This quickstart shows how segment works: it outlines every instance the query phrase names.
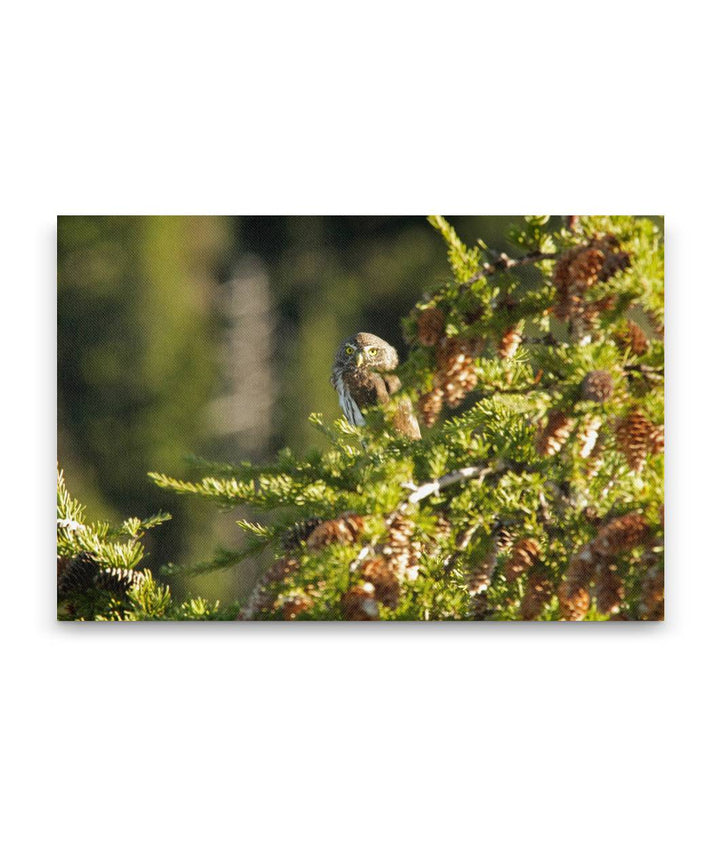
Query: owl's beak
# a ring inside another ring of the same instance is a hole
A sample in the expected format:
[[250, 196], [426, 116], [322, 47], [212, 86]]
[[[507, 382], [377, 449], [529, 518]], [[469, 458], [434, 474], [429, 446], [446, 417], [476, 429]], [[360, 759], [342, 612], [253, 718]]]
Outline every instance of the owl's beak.
[[363, 365], [364, 359], [364, 355], [362, 351], [358, 350], [355, 354], [355, 362], [357, 367], [361, 367]]

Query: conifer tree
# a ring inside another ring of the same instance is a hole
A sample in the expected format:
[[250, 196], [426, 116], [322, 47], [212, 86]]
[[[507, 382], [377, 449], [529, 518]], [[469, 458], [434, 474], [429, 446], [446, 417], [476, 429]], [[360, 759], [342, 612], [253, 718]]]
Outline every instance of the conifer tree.
[[180, 494], [194, 494], [226, 506], [256, 510], [253, 519], [238, 520], [247, 542], [242, 551], [220, 553], [203, 567], [233, 566], [249, 553], [262, 552], [266, 568], [238, 618], [288, 620], [608, 620], [657, 620], [663, 617], [663, 241], [661, 229], [652, 220], [630, 217], [576, 217], [565, 219], [535, 216], [516, 221], [510, 235], [516, 254], [495, 253], [481, 240], [468, 247], [444, 217], [428, 218], [446, 244], [450, 270], [446, 281], [424, 295], [402, 325], [409, 352], [398, 373], [425, 426], [420, 442], [396, 435], [378, 407], [361, 429], [315, 413], [308, 417], [327, 447], [301, 456], [286, 448], [269, 465], [196, 463], [201, 473], [194, 481], [151, 472], [154, 483]]

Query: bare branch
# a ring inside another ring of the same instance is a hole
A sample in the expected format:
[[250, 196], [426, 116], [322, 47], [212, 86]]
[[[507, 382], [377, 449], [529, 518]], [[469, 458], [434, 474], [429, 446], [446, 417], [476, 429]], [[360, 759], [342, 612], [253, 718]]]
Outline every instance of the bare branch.
[[406, 502], [410, 504], [415, 504], [430, 495], [438, 492], [453, 484], [475, 478], [482, 482], [485, 476], [493, 471], [493, 467], [483, 466], [472, 466], [463, 468], [447, 474], [431, 482], [426, 483], [414, 489], [412, 493], [407, 498]]

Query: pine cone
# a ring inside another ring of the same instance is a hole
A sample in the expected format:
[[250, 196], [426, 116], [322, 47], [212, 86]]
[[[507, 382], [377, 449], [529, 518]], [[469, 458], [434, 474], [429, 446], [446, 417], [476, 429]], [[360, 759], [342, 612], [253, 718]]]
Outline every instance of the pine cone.
[[514, 357], [522, 341], [522, 337], [516, 327], [510, 327], [503, 335], [498, 346], [498, 355], [501, 359], [508, 360]]
[[649, 449], [651, 454], [656, 455], [664, 453], [664, 425], [654, 425], [650, 432], [649, 439]]
[[282, 609], [283, 620], [294, 620], [302, 613], [306, 611], [312, 604], [312, 600], [305, 594], [298, 594], [284, 598], [281, 605]]
[[318, 550], [331, 544], [339, 544], [348, 545], [356, 542], [364, 530], [364, 521], [362, 516], [354, 513], [348, 513], [336, 519], [324, 522], [317, 526], [307, 538], [307, 550]]
[[615, 434], [618, 447], [624, 455], [631, 469], [639, 473], [644, 466], [649, 447], [651, 434], [654, 426], [641, 411], [634, 410], [618, 423]]
[[586, 290], [597, 282], [599, 273], [602, 267], [604, 256], [602, 252], [592, 247], [574, 247], [558, 259], [553, 272], [553, 280], [556, 290], [556, 301], [554, 307], [554, 313], [559, 320], [565, 321], [582, 315], [584, 308], [583, 296]]
[[300, 546], [319, 525], [324, 522], [322, 518], [316, 517], [306, 519], [296, 522], [290, 525], [282, 537], [282, 545], [287, 550], [292, 550]]
[[523, 620], [535, 620], [542, 612], [545, 606], [552, 597], [553, 590], [550, 582], [545, 575], [540, 572], [533, 572], [528, 576], [525, 592], [520, 604], [520, 613]]
[[442, 388], [436, 387], [420, 397], [418, 401], [418, 405], [423, 423], [426, 427], [432, 427], [436, 422], [442, 408], [444, 394]]
[[624, 587], [621, 579], [605, 562], [599, 566], [595, 588], [596, 603], [598, 611], [604, 614], [613, 614], [619, 612], [620, 607], [624, 596]]
[[494, 527], [493, 532], [497, 545], [499, 551], [502, 552], [508, 549], [513, 543], [513, 535], [511, 530], [506, 526], [500, 523]]
[[397, 516], [388, 529], [387, 538], [381, 549], [382, 555], [386, 558], [388, 565], [397, 578], [401, 580], [413, 580], [417, 578], [421, 553], [421, 545], [417, 540], [413, 540], [415, 528], [414, 524], [408, 517]]
[[582, 621], [589, 609], [590, 605], [590, 595], [588, 590], [578, 583], [572, 583], [567, 580], [563, 580], [558, 588], [558, 598], [562, 617], [566, 620], [575, 621]]
[[606, 401], [611, 397], [613, 390], [613, 380], [611, 374], [604, 370], [596, 370], [587, 373], [583, 379], [581, 387], [582, 399], [598, 402], [602, 402]]
[[553, 280], [556, 290], [556, 299], [553, 311], [558, 319], [564, 321], [581, 318], [587, 323], [594, 323], [600, 313], [612, 307], [608, 297], [590, 304], [585, 304], [584, 293], [597, 283], [606, 281], [619, 271], [629, 266], [630, 258], [627, 253], [619, 252], [619, 243], [615, 236], [608, 235], [594, 237], [589, 245], [570, 249], [558, 259], [553, 274]]
[[516, 543], [510, 556], [505, 566], [505, 575], [507, 580], [511, 582], [515, 580], [522, 574], [533, 566], [539, 557], [539, 544], [535, 539], [529, 538], [520, 540]]
[[88, 552], [83, 552], [68, 563], [64, 563], [64, 571], [58, 583], [58, 593], [59, 597], [65, 597], [73, 593], [85, 592], [92, 588], [98, 588], [113, 594], [124, 595], [128, 589], [146, 579], [147, 575], [145, 571], [131, 568], [103, 568], [94, 556]]
[[590, 597], [589, 590], [596, 568], [597, 560], [589, 545], [585, 545], [571, 557], [565, 577], [558, 588], [558, 599], [563, 619], [575, 621], [582, 620], [586, 615], [590, 605]]
[[498, 554], [497, 540], [493, 539], [489, 549], [479, 566], [470, 570], [468, 574], [467, 587], [471, 596], [479, 595], [487, 590], [492, 581], [497, 566]]
[[457, 407], [477, 384], [477, 375], [474, 360], [475, 352], [478, 346], [477, 341], [455, 338], [441, 340], [436, 349], [436, 358], [439, 371], [434, 380], [434, 386], [442, 388], [445, 399], [450, 408]]
[[384, 605], [392, 609], [397, 607], [400, 594], [400, 584], [398, 578], [384, 557], [376, 556], [365, 563], [359, 570], [363, 580], [373, 585], [377, 600]]
[[604, 557], [613, 557], [640, 544], [647, 540], [649, 533], [649, 526], [643, 515], [635, 513], [629, 513], [613, 520], [600, 529], [596, 537], [590, 545], [594, 553]]
[[445, 317], [443, 312], [436, 307], [430, 307], [422, 311], [418, 319], [418, 339], [421, 345], [428, 346], [435, 346], [444, 333], [445, 327]]
[[628, 320], [624, 328], [617, 333], [615, 338], [619, 346], [624, 350], [628, 349], [635, 355], [642, 355], [648, 350], [649, 344], [648, 338], [640, 327], [632, 321]]
[[95, 578], [95, 585], [113, 594], [122, 595], [126, 593], [129, 588], [142, 582], [148, 577], [146, 571], [128, 568], [101, 568]]
[[85, 591], [92, 587], [96, 576], [100, 569], [98, 562], [92, 554], [87, 552], [82, 552], [75, 558], [62, 560], [58, 559], [58, 597], [64, 597], [73, 592]]
[[366, 582], [361, 585], [352, 586], [341, 598], [341, 604], [344, 620], [363, 621], [377, 620], [379, 616], [378, 603], [375, 597], [375, 590], [372, 583]]
[[559, 411], [552, 411], [548, 416], [548, 421], [546, 427], [539, 432], [536, 442], [536, 448], [539, 454], [543, 456], [553, 455], [560, 451], [562, 447], [567, 440], [572, 430], [572, 420], [565, 414]]
[[579, 447], [579, 454], [581, 458], [588, 458], [593, 451], [597, 442], [599, 435], [599, 430], [602, 424], [602, 419], [598, 416], [594, 415], [590, 415], [583, 421], [578, 432], [577, 439]]

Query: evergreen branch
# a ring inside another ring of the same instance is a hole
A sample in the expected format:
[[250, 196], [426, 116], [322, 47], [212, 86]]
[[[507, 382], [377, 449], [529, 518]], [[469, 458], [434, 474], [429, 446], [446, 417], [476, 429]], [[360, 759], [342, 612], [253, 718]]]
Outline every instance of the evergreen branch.
[[483, 264], [475, 274], [468, 279], [456, 284], [463, 286], [472, 284], [482, 279], [500, 272], [504, 272], [515, 267], [534, 263], [538, 261], [558, 258], [560, 254], [556, 252], [551, 253], [534, 251], [517, 258], [510, 258], [504, 253], [500, 253], [497, 259], [494, 263], [487, 262]]

